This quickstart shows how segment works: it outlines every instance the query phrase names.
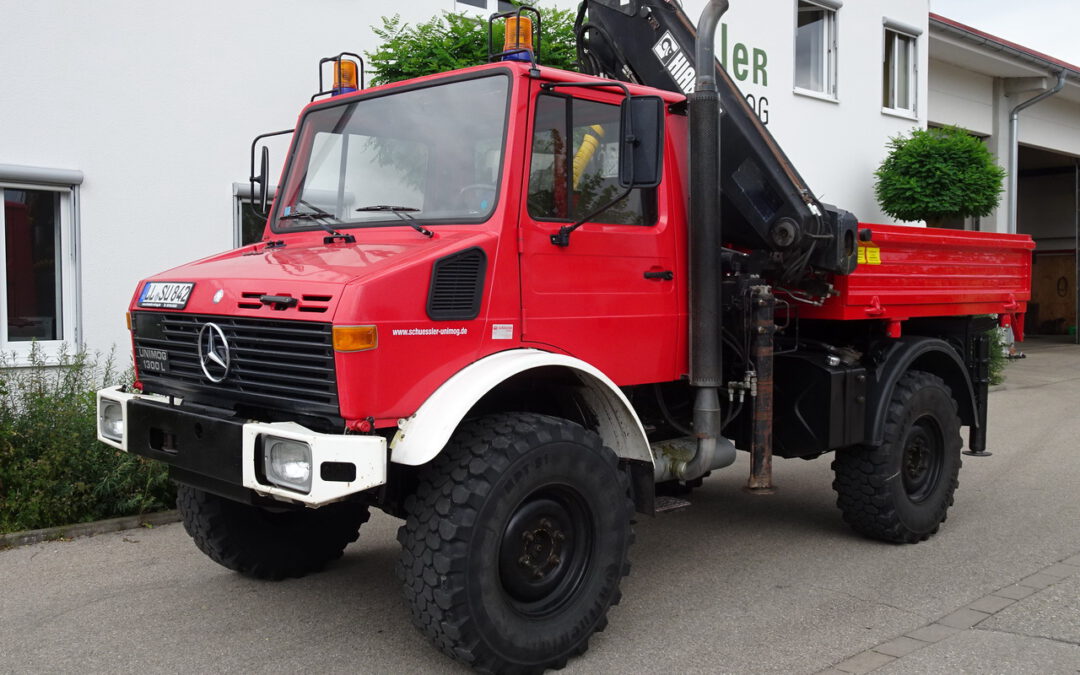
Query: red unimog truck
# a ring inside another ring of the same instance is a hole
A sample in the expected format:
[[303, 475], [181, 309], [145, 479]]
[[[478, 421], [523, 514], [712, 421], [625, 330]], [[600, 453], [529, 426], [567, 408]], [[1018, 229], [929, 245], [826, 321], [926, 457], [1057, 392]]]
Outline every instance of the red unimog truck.
[[[185, 526], [202, 552], [241, 574], [271, 579], [303, 575], [340, 556], [374, 507], [402, 519], [398, 573], [415, 622], [445, 653], [483, 671], [533, 672], [565, 664], [603, 626], [627, 570], [633, 518], [685, 504], [677, 498], [734, 460], [737, 449], [751, 453], [750, 490], [770, 490], [772, 457], [832, 457], [839, 508], [856, 532], [892, 542], [918, 542], [937, 532], [958, 484], [963, 426], [970, 427], [970, 452], [985, 454], [989, 315], [1010, 314], [1018, 334], [1029, 293], [1031, 240], [1024, 236], [859, 224], [851, 214], [817, 200], [719, 65], [697, 72], [693, 64], [713, 63], [712, 33], [727, 2], [713, 0], [699, 22], [702, 41], [676, 5], [662, 0], [593, 0], [582, 7], [577, 30], [583, 74], [546, 68], [518, 43], [486, 65], [348, 93], [346, 83], [303, 109], [261, 241], [141, 280], [129, 306], [137, 383], [99, 391], [99, 437], [112, 446], [169, 464]], [[520, 10], [510, 35], [530, 32]], [[346, 75], [357, 68], [339, 56], [334, 66]], [[265, 153], [259, 188], [268, 184]]]

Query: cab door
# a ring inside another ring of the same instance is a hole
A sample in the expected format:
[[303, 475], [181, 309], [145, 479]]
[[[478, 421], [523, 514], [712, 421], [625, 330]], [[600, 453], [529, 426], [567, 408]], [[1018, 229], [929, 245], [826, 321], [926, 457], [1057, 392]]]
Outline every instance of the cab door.
[[[634, 189], [628, 196], [598, 213], [594, 213], [626, 191], [618, 183], [619, 96], [591, 89], [574, 89], [573, 94], [538, 92], [534, 104], [524, 202], [520, 219], [520, 246], [522, 285], [523, 341], [556, 347], [597, 367], [620, 385], [673, 380], [679, 376], [675, 371], [679, 310], [678, 306], [675, 229], [667, 217], [668, 210], [658, 197], [663, 189]], [[560, 228], [593, 214], [588, 221], [570, 234], [568, 246], [554, 246], [551, 238]]]

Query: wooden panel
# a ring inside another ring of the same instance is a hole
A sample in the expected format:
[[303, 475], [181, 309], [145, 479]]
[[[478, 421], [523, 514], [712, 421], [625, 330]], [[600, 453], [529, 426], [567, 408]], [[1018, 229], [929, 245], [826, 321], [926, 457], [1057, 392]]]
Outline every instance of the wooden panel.
[[1039, 254], [1035, 256], [1033, 268], [1032, 301], [1038, 304], [1039, 326], [1028, 326], [1028, 331], [1046, 334], [1064, 334], [1068, 327], [1076, 325], [1076, 289], [1075, 256], [1070, 252], [1063, 253]]

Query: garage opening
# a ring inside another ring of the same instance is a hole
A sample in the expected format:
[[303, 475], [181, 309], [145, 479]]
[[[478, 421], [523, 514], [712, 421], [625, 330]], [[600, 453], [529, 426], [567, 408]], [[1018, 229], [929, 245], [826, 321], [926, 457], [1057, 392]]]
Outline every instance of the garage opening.
[[1080, 159], [1074, 156], [1022, 145], [1019, 150], [1018, 202], [1017, 231], [1030, 235], [1036, 242], [1033, 264], [1032, 296], [1025, 322], [1027, 333], [1043, 335], [1069, 335], [1080, 345], [1080, 338], [1077, 334], [1078, 301], [1077, 290], [1077, 251], [1080, 247]]

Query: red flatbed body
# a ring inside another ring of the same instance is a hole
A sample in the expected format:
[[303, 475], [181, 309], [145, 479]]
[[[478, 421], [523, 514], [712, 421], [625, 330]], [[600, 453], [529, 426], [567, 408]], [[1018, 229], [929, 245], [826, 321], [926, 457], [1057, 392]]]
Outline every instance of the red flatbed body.
[[1030, 298], [1032, 250], [1036, 247], [1030, 236], [893, 225], [865, 224], [872, 231], [872, 241], [860, 243], [859, 265], [851, 275], [834, 277], [837, 294], [818, 307], [800, 306], [799, 317], [811, 319], [848, 320], [873, 319], [900, 321], [910, 318], [988, 314], [1022, 315]]

